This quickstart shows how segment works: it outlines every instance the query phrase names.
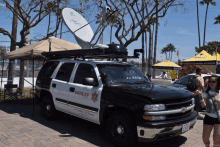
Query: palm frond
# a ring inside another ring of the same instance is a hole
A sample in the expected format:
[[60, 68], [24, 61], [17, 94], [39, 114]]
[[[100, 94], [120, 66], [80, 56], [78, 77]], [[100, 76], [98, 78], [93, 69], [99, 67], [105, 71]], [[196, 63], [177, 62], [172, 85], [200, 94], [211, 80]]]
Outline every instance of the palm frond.
[[201, 4], [199, 5], [204, 5], [206, 3], [202, 1], [198, 2]]
[[220, 24], [220, 15], [219, 15], [216, 17], [215, 18], [216, 22], [215, 20], [214, 24]]

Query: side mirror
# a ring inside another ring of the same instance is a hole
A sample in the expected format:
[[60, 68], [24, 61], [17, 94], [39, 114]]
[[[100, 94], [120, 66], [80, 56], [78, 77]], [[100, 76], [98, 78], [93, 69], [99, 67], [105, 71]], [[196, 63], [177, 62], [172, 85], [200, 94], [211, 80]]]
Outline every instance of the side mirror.
[[146, 74], [146, 77], [151, 78], [151, 74]]
[[106, 73], [102, 73], [101, 76], [103, 79], [107, 78], [107, 77]]
[[85, 85], [97, 87], [99, 85], [95, 82], [94, 78], [91, 78], [87, 77], [83, 79], [83, 84]]

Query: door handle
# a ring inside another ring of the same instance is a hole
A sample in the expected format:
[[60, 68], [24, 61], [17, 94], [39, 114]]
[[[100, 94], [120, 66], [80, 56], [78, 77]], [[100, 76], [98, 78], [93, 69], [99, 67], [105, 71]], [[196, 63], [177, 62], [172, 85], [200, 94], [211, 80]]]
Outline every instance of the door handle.
[[75, 90], [75, 88], [74, 87], [70, 87], [69, 91], [72, 92], [76, 91]]
[[53, 83], [52, 86], [54, 88], [56, 88], [56, 84]]

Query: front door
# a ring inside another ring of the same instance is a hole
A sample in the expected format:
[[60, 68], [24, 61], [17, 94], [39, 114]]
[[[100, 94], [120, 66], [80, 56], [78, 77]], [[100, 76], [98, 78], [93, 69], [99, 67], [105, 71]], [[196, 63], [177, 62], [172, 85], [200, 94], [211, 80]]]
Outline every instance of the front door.
[[[76, 71], [73, 81], [69, 83], [71, 89], [75, 91], [71, 92], [70, 93], [68, 107], [69, 105], [69, 110], [71, 114], [76, 116], [87, 120], [99, 124], [99, 115], [100, 105], [101, 93], [103, 88], [102, 84], [101, 79], [96, 77], [100, 77], [99, 74], [97, 67], [95, 69], [93, 65], [85, 63], [80, 63]], [[94, 78], [98, 85], [97, 87], [85, 85], [83, 83], [83, 79], [86, 77]]]
[[65, 112], [69, 112], [67, 104], [68, 104], [69, 92], [69, 83], [68, 85], [70, 78], [71, 74], [73, 70], [75, 63], [63, 63], [58, 71], [56, 76], [55, 79], [53, 79], [51, 83], [50, 90], [53, 96], [53, 98], [54, 104], [56, 109]]

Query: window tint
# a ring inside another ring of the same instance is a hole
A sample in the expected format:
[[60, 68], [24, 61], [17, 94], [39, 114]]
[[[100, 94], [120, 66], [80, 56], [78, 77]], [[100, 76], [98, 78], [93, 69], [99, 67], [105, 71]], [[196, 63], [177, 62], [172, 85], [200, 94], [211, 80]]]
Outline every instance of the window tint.
[[68, 82], [69, 80], [74, 67], [75, 63], [66, 63], [62, 64], [56, 76], [56, 79]]
[[51, 76], [58, 65], [60, 63], [57, 61], [48, 61], [50, 62], [46, 62], [41, 69], [41, 71], [39, 73], [38, 77], [51, 77]]
[[189, 81], [193, 76], [192, 75], [188, 75], [186, 76], [185, 76], [181, 78], [174, 83], [179, 84], [187, 85], [187, 84]]
[[78, 68], [75, 75], [74, 82], [75, 83], [83, 84], [83, 80], [85, 77], [94, 78], [95, 82], [98, 83], [97, 77], [94, 69], [92, 65], [88, 64], [82, 63], [78, 66]]

